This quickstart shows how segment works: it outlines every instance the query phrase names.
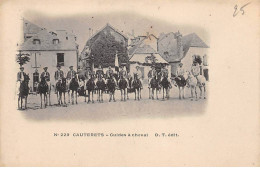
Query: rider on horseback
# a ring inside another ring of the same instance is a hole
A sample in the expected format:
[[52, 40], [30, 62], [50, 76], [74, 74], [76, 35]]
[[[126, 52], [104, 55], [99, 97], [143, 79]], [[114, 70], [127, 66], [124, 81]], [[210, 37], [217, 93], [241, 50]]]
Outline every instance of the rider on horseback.
[[26, 73], [24, 71], [24, 67], [21, 66], [20, 68], [20, 72], [17, 73], [17, 83], [19, 81], [20, 82], [24, 81], [24, 77]]
[[197, 62], [195, 61], [194, 60], [192, 67], [191, 68], [191, 72], [194, 77], [198, 80], [198, 76], [200, 75], [200, 68]]
[[123, 79], [127, 81], [127, 87], [128, 85], [128, 80], [126, 78], [127, 74], [126, 70], [124, 70], [123, 66], [120, 66], [119, 77], [119, 81], [123, 80]]
[[133, 72], [133, 77], [136, 77], [134, 75], [137, 75], [137, 79], [141, 82], [141, 90], [143, 87], [142, 75], [142, 71], [141, 71], [139, 66], [136, 66], [136, 70]]
[[104, 72], [101, 65], [99, 65], [98, 70], [96, 72], [96, 76], [99, 80], [100, 79], [104, 80], [105, 83], [104, 76]]
[[161, 78], [161, 82], [163, 78], [167, 78], [168, 82], [169, 81], [168, 76], [169, 72], [168, 74], [168, 70], [165, 66], [164, 64], [163, 66], [160, 73], [162, 77]]
[[44, 67], [43, 70], [44, 68], [44, 72], [41, 73], [41, 80], [44, 76], [46, 82], [49, 88], [50, 86], [50, 73], [46, 70], [48, 70], [48, 67]]
[[155, 66], [153, 65], [152, 64], [151, 69], [148, 73], [148, 83], [150, 88], [150, 85], [151, 79], [157, 75], [157, 73], [155, 69]]
[[[57, 72], [56, 70], [54, 76], [55, 80], [55, 84], [57, 84], [57, 82], [61, 80], [64, 76], [64, 74], [62, 70], [61, 71], [61, 67], [58, 63], [57, 68]], [[57, 93], [57, 90], [55, 85], [55, 93]]]
[[70, 72], [69, 70], [67, 74], [68, 85], [70, 86], [70, 81], [71, 83], [72, 78], [77, 78], [76, 75], [76, 71], [73, 70], [73, 66], [68, 67], [70, 68]]
[[185, 71], [183, 67], [182, 68], [183, 64], [184, 63], [179, 63], [179, 67], [177, 69], [176, 74], [178, 78], [180, 81], [184, 81], [185, 80], [184, 75]]

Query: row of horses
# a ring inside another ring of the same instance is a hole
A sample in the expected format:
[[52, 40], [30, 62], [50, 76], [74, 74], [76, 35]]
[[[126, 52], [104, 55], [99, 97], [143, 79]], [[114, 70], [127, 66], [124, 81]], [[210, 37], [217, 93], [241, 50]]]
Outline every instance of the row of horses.
[[[141, 94], [142, 86], [141, 82], [137, 77], [137, 75], [133, 75], [135, 76], [127, 79], [121, 78], [116, 79], [114, 76], [110, 76], [105, 80], [101, 77], [91, 76], [88, 80], [84, 80], [84, 86], [80, 86], [77, 78], [73, 77], [69, 82], [66, 78], [61, 78], [55, 85], [57, 95], [58, 105], [66, 104], [66, 93], [68, 93], [68, 103], [72, 102], [72, 104], [77, 103], [77, 96], [84, 96], [87, 103], [87, 96], [88, 98], [88, 103], [94, 103], [93, 97], [96, 92], [97, 96], [97, 102], [103, 102], [103, 93], [109, 93], [109, 102], [115, 101], [115, 91], [118, 89], [121, 93], [121, 101], [125, 101], [129, 98], [128, 93], [135, 93], [135, 100], [139, 100], [142, 98]], [[189, 72], [185, 72], [184, 79], [180, 79], [179, 77], [173, 77], [171, 80], [173, 84], [179, 88], [179, 98], [184, 100], [184, 89], [187, 85], [191, 90], [191, 100], [193, 100], [194, 94], [197, 100], [197, 87], [201, 88], [200, 89], [200, 99], [202, 96], [202, 90], [204, 93], [204, 98], [206, 98], [205, 91], [206, 93], [206, 81], [204, 76], [200, 75], [196, 78]], [[162, 78], [155, 76], [151, 78], [149, 85], [149, 99], [158, 99], [158, 92], [163, 91], [163, 99], [169, 99], [169, 92], [172, 87], [171, 82], [165, 77]], [[41, 101], [41, 108], [51, 104], [50, 96], [53, 85], [52, 86], [42, 77], [37, 87], [37, 91], [40, 95]], [[27, 107], [27, 98], [29, 93], [29, 89], [28, 85], [29, 81], [29, 76], [25, 75], [24, 81], [20, 82], [19, 94], [18, 103], [18, 109], [22, 109], [23, 99], [25, 99], [25, 110]], [[20, 108], [19, 103], [21, 106]]]

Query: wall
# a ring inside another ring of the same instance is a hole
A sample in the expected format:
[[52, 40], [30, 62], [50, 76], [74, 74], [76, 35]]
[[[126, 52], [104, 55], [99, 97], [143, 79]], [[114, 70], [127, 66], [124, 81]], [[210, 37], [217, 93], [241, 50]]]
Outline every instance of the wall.
[[[48, 71], [50, 74], [51, 83], [54, 84], [54, 74], [57, 69], [56, 67], [57, 65], [57, 53], [64, 53], [64, 66], [61, 67], [61, 70], [63, 70], [65, 74], [66, 75], [69, 70], [69, 66], [73, 65], [75, 72], [77, 69], [77, 52], [75, 51], [40, 51], [40, 56], [38, 51], [36, 54], [37, 60], [37, 65], [41, 67], [37, 69], [40, 75], [44, 70], [43, 71], [43, 67], [48, 67]], [[25, 73], [29, 73], [30, 79], [30, 81], [29, 86], [33, 86], [33, 73], [35, 72], [35, 68], [31, 68], [35, 66], [35, 52], [29, 52], [31, 56], [30, 57], [30, 62], [29, 62], [25, 65], [24, 66], [25, 70], [24, 68]], [[28, 52], [23, 52], [26, 53]]]
[[203, 60], [203, 55], [207, 54], [207, 48], [202, 48], [190, 47], [190, 48], [186, 55], [182, 60], [181, 62], [183, 63], [183, 67], [186, 71], [190, 71], [191, 70], [191, 66], [193, 61], [192, 62], [192, 57], [195, 53], [195, 55], [200, 55]]

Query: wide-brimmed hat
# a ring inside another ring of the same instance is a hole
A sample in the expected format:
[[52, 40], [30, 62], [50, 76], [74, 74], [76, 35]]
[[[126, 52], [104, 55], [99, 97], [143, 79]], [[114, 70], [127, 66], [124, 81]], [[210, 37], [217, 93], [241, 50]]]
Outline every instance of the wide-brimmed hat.
[[57, 64], [56, 68], [57, 67], [61, 67], [61, 65]]
[[23, 65], [22, 67], [21, 65], [20, 69], [24, 69]]
[[69, 68], [73, 68], [73, 66], [69, 66]]
[[140, 68], [141, 67], [137, 65], [136, 68]]
[[179, 65], [183, 65], [183, 63], [179, 63]]
[[43, 69], [48, 69], [48, 67], [43, 67]]

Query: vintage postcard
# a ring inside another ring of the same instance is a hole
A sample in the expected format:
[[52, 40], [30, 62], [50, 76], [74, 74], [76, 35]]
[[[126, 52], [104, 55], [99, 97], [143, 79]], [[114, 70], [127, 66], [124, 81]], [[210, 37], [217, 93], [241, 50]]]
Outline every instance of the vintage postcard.
[[256, 0], [202, 1], [171, 1], [139, 0], [127, 1], [59, 0], [55, 1], [17, 0], [9, 0], [0, 2], [0, 30], [1, 72], [0, 89], [1, 95], [0, 106], [0, 166], [162, 166], [260, 166], [260, 120], [259, 100], [260, 15], [260, 2]]

